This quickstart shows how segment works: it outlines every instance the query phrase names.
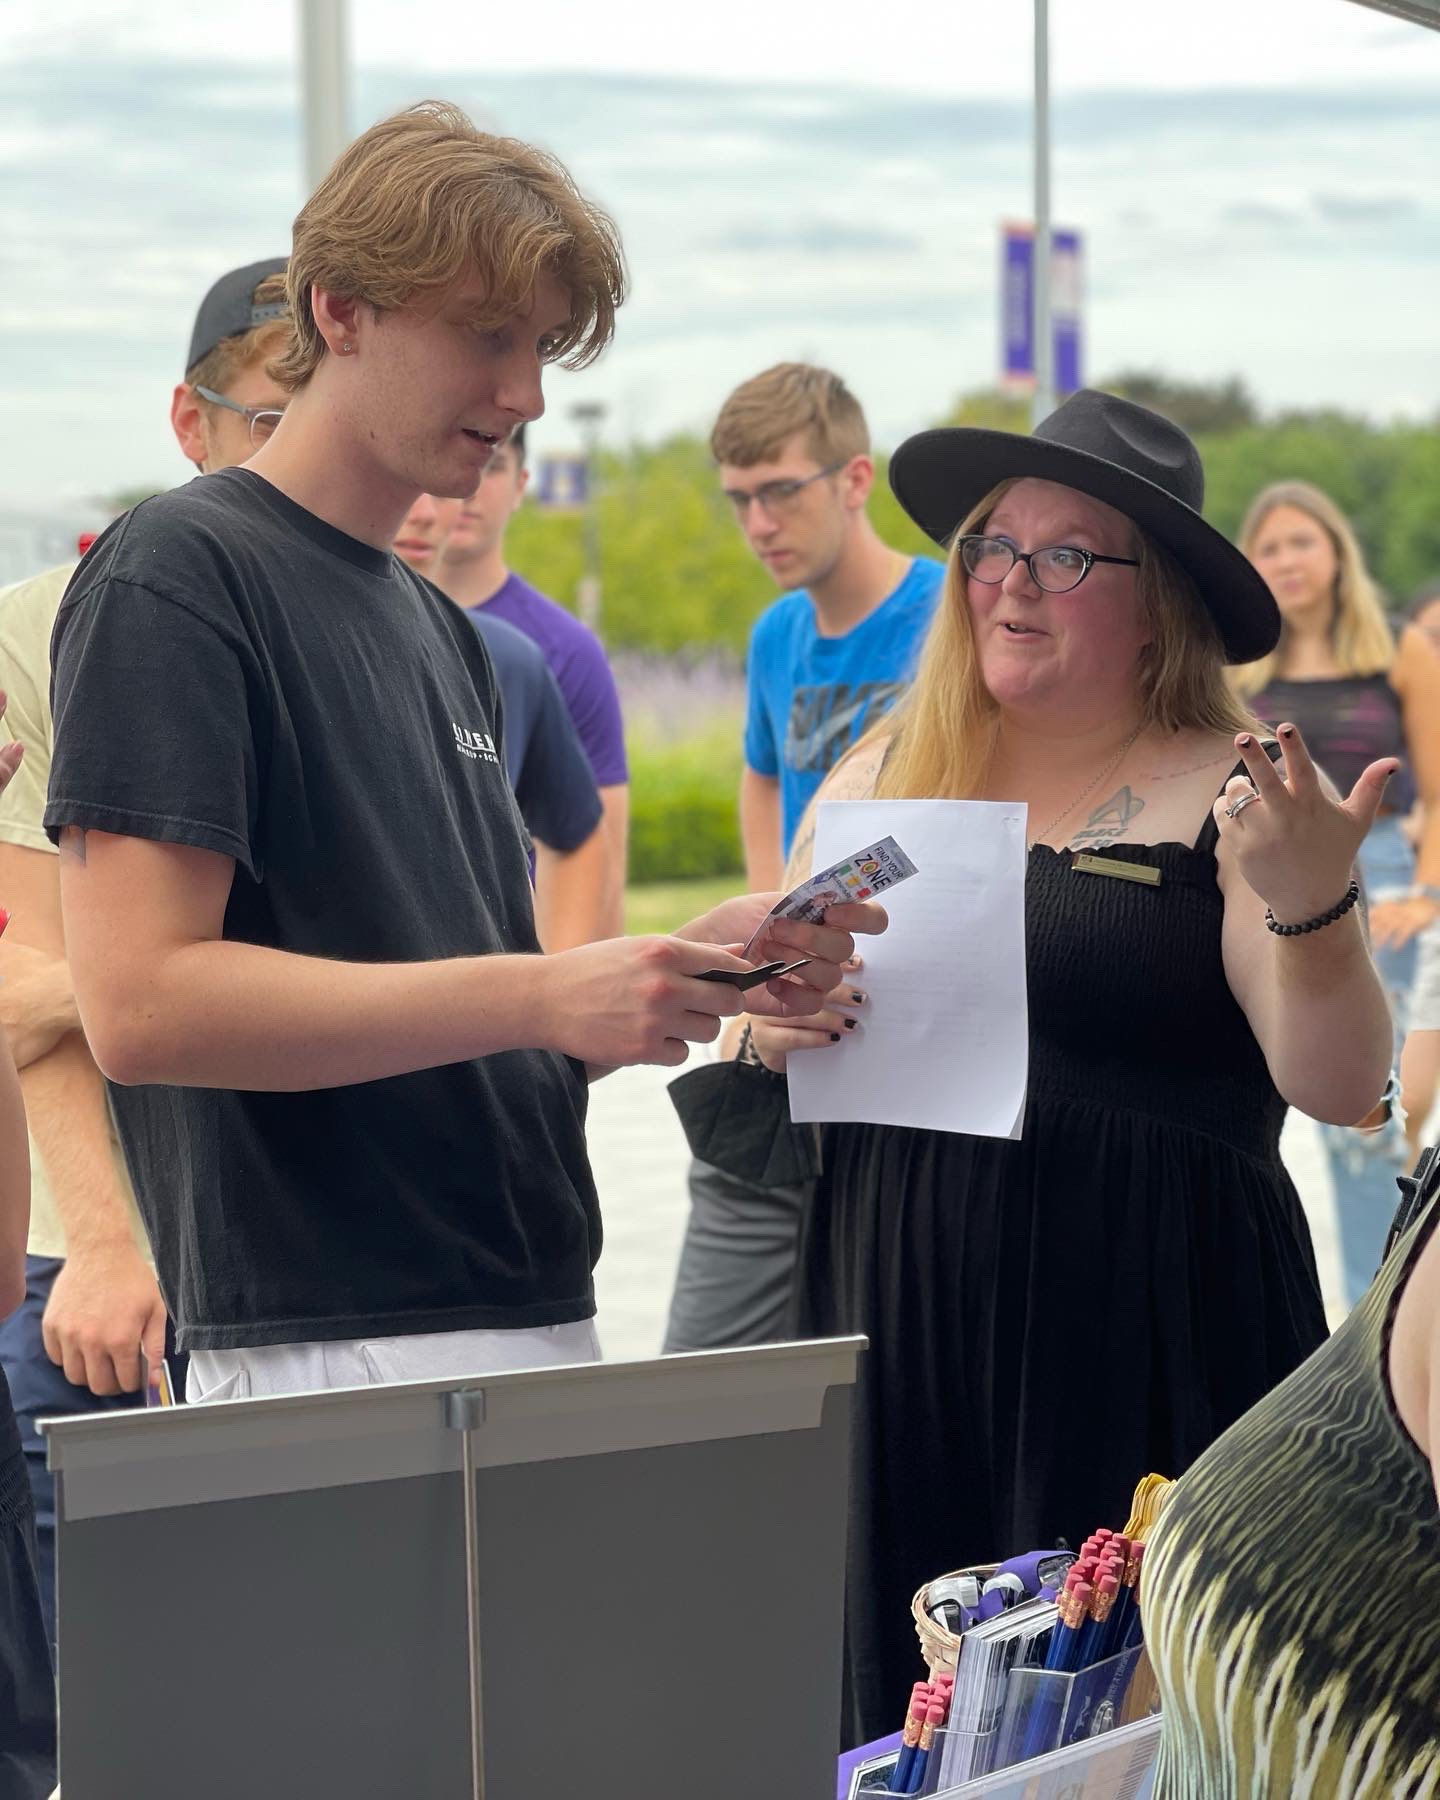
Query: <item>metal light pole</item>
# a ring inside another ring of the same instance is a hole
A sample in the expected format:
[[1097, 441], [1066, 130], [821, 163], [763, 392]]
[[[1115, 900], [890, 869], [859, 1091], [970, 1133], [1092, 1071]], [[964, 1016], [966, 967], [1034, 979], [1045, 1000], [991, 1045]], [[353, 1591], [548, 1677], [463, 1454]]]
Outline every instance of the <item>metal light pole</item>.
[[349, 103], [348, 21], [346, 0], [298, 0], [305, 190], [312, 193], [351, 137], [348, 121]]
[[1054, 343], [1052, 317], [1052, 226], [1051, 222], [1048, 36], [1048, 0], [1034, 0], [1034, 97], [1033, 142], [1034, 212], [1033, 331], [1035, 382], [1032, 404], [1032, 427], [1048, 416], [1055, 406]]
[[583, 546], [584, 570], [577, 591], [577, 610], [582, 623], [598, 634], [601, 602], [600, 553], [600, 530], [598, 505], [600, 428], [607, 409], [602, 402], [578, 402], [570, 408], [570, 415], [580, 427], [586, 472], [586, 492], [583, 522]]

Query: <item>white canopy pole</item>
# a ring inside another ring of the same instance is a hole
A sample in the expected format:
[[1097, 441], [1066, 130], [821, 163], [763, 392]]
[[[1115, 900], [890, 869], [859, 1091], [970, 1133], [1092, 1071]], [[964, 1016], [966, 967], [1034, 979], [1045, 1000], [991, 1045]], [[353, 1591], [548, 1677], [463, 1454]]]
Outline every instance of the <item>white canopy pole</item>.
[[346, 0], [299, 0], [299, 24], [305, 193], [312, 193], [351, 137], [348, 121], [349, 80]]
[[1034, 78], [1033, 167], [1034, 184], [1033, 345], [1035, 380], [1032, 408], [1032, 426], [1048, 416], [1055, 406], [1054, 342], [1052, 316], [1052, 231], [1051, 218], [1048, 41], [1048, 0], [1034, 0]]

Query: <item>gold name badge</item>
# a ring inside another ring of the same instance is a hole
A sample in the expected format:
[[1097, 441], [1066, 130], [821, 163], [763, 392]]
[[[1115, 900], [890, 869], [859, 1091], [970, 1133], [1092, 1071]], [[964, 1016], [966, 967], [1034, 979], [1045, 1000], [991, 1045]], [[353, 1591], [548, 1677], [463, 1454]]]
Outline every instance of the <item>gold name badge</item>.
[[1087, 854], [1076, 854], [1072, 862], [1072, 871], [1099, 875], [1151, 885], [1159, 885], [1161, 881], [1161, 870], [1156, 867]]

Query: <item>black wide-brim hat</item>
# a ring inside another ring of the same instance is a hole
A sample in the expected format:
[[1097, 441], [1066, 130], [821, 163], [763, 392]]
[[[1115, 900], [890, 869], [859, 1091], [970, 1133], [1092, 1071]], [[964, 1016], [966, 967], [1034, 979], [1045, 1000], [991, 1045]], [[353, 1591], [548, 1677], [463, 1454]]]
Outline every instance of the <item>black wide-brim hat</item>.
[[959, 524], [986, 494], [1004, 480], [1030, 478], [1054, 482], [1106, 503], [1125, 515], [1163, 547], [1192, 578], [1219, 631], [1228, 662], [1245, 663], [1269, 654], [1279, 642], [1281, 620], [1270, 590], [1248, 559], [1201, 516], [1205, 478], [1197, 449], [1183, 430], [1157, 413], [1115, 396], [1084, 388], [1071, 396], [1028, 435], [982, 428], [939, 428], [913, 435], [897, 448], [888, 467], [891, 485], [904, 510], [936, 542], [947, 547]]

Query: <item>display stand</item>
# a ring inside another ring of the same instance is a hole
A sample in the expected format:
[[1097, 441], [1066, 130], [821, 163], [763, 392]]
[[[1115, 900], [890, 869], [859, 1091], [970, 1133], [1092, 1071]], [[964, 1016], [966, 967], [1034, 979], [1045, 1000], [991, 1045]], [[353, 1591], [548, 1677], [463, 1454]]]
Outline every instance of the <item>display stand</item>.
[[56, 1475], [62, 1779], [65, 1800], [256, 1800], [467, 1800], [727, 1800], [751, 1791], [825, 1800], [834, 1787], [848, 1478], [849, 1391], [863, 1339], [851, 1339], [53, 1421], [44, 1426]]

